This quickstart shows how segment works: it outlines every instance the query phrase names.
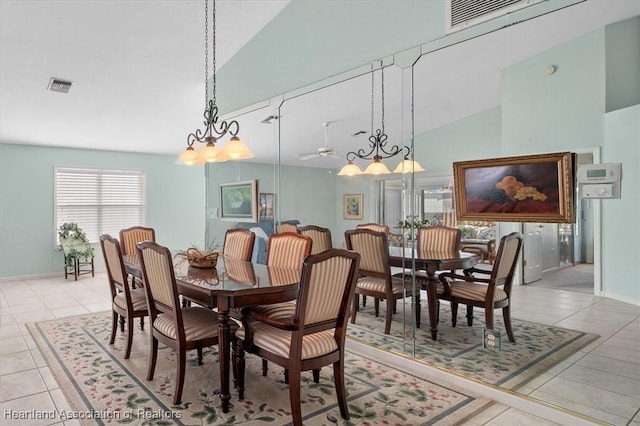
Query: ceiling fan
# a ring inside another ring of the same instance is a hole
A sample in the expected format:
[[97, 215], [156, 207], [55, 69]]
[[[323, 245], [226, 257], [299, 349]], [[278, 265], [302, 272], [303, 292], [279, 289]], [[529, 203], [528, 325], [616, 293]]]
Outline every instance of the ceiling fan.
[[324, 146], [318, 148], [316, 152], [306, 153], [301, 153], [296, 156], [301, 160], [307, 160], [318, 157], [328, 157], [337, 158], [334, 148], [328, 145], [328, 127], [331, 122], [323, 122], [322, 124], [324, 127], [325, 142]]

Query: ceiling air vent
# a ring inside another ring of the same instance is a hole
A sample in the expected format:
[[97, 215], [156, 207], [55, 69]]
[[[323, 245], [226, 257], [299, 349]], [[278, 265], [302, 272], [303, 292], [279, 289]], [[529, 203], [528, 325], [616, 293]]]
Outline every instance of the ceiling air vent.
[[544, 0], [446, 0], [446, 10], [447, 16], [445, 29], [448, 34], [507, 14], [543, 1]]
[[68, 93], [72, 84], [72, 82], [56, 78], [51, 78], [48, 86], [48, 90], [55, 92], [66, 93]]

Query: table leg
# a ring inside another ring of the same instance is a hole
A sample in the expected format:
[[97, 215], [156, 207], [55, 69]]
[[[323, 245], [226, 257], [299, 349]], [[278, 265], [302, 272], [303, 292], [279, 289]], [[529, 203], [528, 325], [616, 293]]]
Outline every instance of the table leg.
[[438, 317], [437, 312], [437, 289], [436, 287], [437, 283], [437, 279], [435, 276], [435, 271], [427, 269], [427, 299], [429, 315], [429, 319], [431, 335], [432, 340], [437, 340], [438, 327], [437, 326]]
[[[219, 341], [219, 357], [220, 379], [221, 389], [220, 396], [222, 403], [222, 409], [223, 413], [227, 413], [229, 411], [230, 399], [230, 381], [229, 377], [230, 355], [230, 337], [229, 314], [229, 306], [220, 306], [220, 302], [218, 305], [219, 333], [218, 339]], [[218, 298], [219, 300], [224, 298]]]

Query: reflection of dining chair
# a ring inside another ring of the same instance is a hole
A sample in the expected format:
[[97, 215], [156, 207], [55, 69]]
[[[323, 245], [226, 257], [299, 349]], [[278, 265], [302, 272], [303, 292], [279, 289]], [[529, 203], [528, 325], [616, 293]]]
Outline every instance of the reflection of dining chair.
[[[133, 334], [133, 319], [137, 317], [143, 318], [148, 315], [147, 302], [144, 288], [131, 289], [128, 282], [127, 275], [123, 261], [119, 241], [109, 235], [101, 235], [100, 242], [105, 262], [111, 295], [112, 307], [112, 329], [109, 344], [113, 344], [115, 341], [118, 319], [120, 318], [121, 322], [121, 331], [124, 331], [124, 324], [126, 321], [127, 329], [127, 344], [124, 358], [128, 359], [130, 356]], [[144, 323], [142, 320], [140, 324], [142, 329], [144, 328]]]
[[[119, 231], [119, 240], [123, 256], [128, 256], [132, 258], [132, 261], [137, 262], [137, 251], [136, 247], [137, 243], [144, 241], [155, 241], [155, 231], [153, 228], [140, 226], [135, 226], [129, 228], [123, 229]], [[135, 287], [135, 277], [132, 275], [132, 283]]]
[[291, 233], [298, 233], [298, 229], [297, 224], [293, 223], [282, 222], [279, 226], [280, 233], [288, 232]]
[[[441, 253], [450, 253], [457, 255], [460, 249], [460, 245], [462, 234], [460, 229], [446, 226], [427, 226], [418, 228], [417, 239], [417, 243], [418, 257], [429, 257], [419, 255], [422, 253], [436, 252]], [[427, 276], [425, 271], [416, 271], [416, 277], [421, 279], [426, 280]]]
[[[336, 395], [341, 415], [344, 419], [350, 419], [346, 397], [344, 374], [345, 363], [344, 350], [348, 315], [358, 268], [358, 254], [341, 249], [332, 249], [321, 253], [307, 257], [302, 268], [296, 307], [292, 315], [287, 318], [273, 318], [267, 315], [256, 317], [259, 321], [243, 320], [243, 327], [236, 331], [237, 343], [234, 347], [233, 363], [237, 378], [239, 399], [244, 399], [245, 351], [271, 361], [285, 368], [289, 373], [289, 392], [293, 425], [302, 425], [301, 392], [300, 376], [302, 371], [312, 370], [317, 371], [323, 366], [333, 364], [333, 373]], [[258, 394], [261, 389], [254, 389]]]
[[[273, 234], [269, 237], [267, 252], [267, 266], [275, 271], [270, 271], [271, 275], [279, 273], [284, 275], [286, 281], [292, 273], [300, 272], [306, 257], [310, 254], [312, 247], [312, 241], [310, 237], [296, 233], [288, 232]], [[256, 305], [243, 310], [243, 316], [251, 318], [257, 315], [267, 315], [273, 317], [288, 317], [292, 315], [296, 308], [296, 301], [290, 301], [274, 304]], [[263, 359], [263, 375], [266, 376], [268, 369], [268, 363], [266, 359]], [[285, 382], [288, 382], [288, 375], [285, 369]]]
[[332, 248], [332, 240], [331, 233], [330, 229], [313, 225], [306, 225], [308, 226], [299, 227], [298, 232], [303, 235], [309, 236], [313, 240], [311, 254], [316, 254], [321, 252]]
[[369, 229], [378, 232], [382, 232], [386, 234], [390, 233], [389, 232], [389, 228], [387, 225], [374, 223], [367, 223], [363, 224], [358, 224], [355, 229]]
[[246, 284], [255, 285], [257, 281], [252, 263], [247, 261], [224, 257], [224, 268], [226, 275], [232, 280], [238, 283], [242, 283]]
[[242, 260], [250, 262], [252, 257], [255, 239], [255, 233], [247, 229], [241, 228], [237, 228], [226, 230], [223, 248], [223, 257], [226, 259], [231, 259]]
[[[452, 273], [441, 273], [439, 278], [443, 286], [443, 293], [439, 297], [450, 301], [452, 312], [452, 326], [456, 325], [458, 303], [467, 304], [467, 320], [468, 326], [472, 326], [473, 318], [473, 306], [485, 309], [485, 323], [487, 329], [494, 329], [494, 309], [502, 308], [505, 326], [509, 340], [514, 342], [510, 316], [510, 300], [512, 283], [518, 257], [522, 246], [523, 236], [516, 231], [505, 236], [501, 239], [492, 270], [472, 268], [465, 270], [465, 276]], [[474, 276], [476, 274], [483, 275], [483, 278]]]
[[[165, 344], [176, 351], [176, 382], [173, 400], [173, 405], [180, 404], [184, 382], [186, 361], [186, 351], [196, 349], [198, 354], [198, 363], [202, 365], [202, 348], [218, 344], [218, 317], [216, 313], [209, 309], [197, 306], [181, 308], [179, 298], [171, 254], [169, 249], [150, 241], [144, 241], [137, 245], [139, 258], [141, 262], [151, 323], [151, 336], [150, 355], [147, 374], [147, 380], [152, 380], [154, 375], [158, 350], [158, 342]], [[230, 322], [232, 333], [237, 327], [234, 322]]]
[[[386, 299], [386, 306], [385, 335], [390, 333], [391, 324], [395, 301], [405, 297], [405, 293], [412, 295], [412, 283], [400, 277], [392, 277], [389, 261], [389, 251], [387, 238], [385, 233], [377, 232], [367, 229], [357, 229], [355, 230], [346, 230], [345, 235], [347, 249], [358, 252], [361, 256], [359, 273], [360, 277], [356, 284], [354, 303], [352, 313], [351, 322], [355, 323], [358, 306], [358, 295], [370, 296], [374, 297], [376, 318], [379, 314], [379, 299]], [[416, 309], [416, 321], [419, 325], [420, 310]], [[414, 295], [414, 302], [419, 303], [419, 292]]]

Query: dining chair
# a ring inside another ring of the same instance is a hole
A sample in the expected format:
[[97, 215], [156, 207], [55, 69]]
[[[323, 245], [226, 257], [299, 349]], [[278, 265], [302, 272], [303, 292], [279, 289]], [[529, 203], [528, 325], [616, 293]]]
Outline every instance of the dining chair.
[[494, 309], [502, 308], [505, 326], [509, 340], [515, 342], [511, 325], [510, 310], [510, 300], [512, 284], [518, 258], [522, 247], [523, 235], [517, 232], [513, 232], [501, 238], [494, 264], [491, 270], [472, 268], [465, 270], [465, 276], [453, 273], [443, 273], [438, 276], [443, 287], [442, 294], [438, 297], [450, 300], [452, 313], [452, 325], [456, 327], [458, 303], [467, 304], [467, 321], [469, 327], [473, 325], [473, 307], [479, 307], [485, 309], [485, 323], [487, 329], [494, 329]]
[[386, 233], [373, 231], [369, 229], [346, 230], [345, 237], [348, 250], [357, 251], [361, 256], [359, 272], [360, 277], [356, 283], [354, 303], [352, 311], [351, 322], [355, 323], [358, 306], [358, 295], [374, 297], [376, 318], [379, 314], [379, 305], [380, 299], [386, 300], [385, 334], [389, 334], [394, 310], [395, 300], [405, 298], [405, 292], [414, 297], [416, 322], [420, 324], [420, 305], [419, 288], [414, 294], [411, 281], [405, 280], [401, 277], [391, 275], [391, 268], [389, 262], [389, 251]]
[[332, 248], [332, 238], [330, 229], [313, 225], [306, 225], [298, 228], [298, 232], [303, 235], [309, 236], [312, 240], [312, 247], [311, 254], [316, 254], [321, 252]]
[[[151, 241], [155, 242], [155, 232], [154, 228], [139, 226], [134, 226], [132, 227], [123, 229], [119, 231], [119, 240], [123, 256], [129, 256], [134, 263], [140, 262], [137, 258], [137, 251], [136, 244], [143, 241]], [[132, 281], [132, 285], [135, 286], [135, 276], [130, 273]]]
[[378, 232], [382, 232], [386, 234], [390, 233], [389, 232], [389, 228], [387, 225], [374, 223], [367, 223], [363, 224], [358, 224], [355, 229], [369, 229]]
[[[151, 324], [149, 361], [147, 373], [147, 380], [153, 380], [158, 352], [158, 341], [162, 343], [176, 351], [176, 382], [173, 400], [174, 405], [180, 404], [185, 379], [186, 351], [196, 349], [198, 357], [198, 364], [202, 365], [202, 348], [218, 344], [218, 316], [214, 311], [198, 306], [181, 308], [171, 253], [168, 248], [159, 245], [151, 241], [145, 241], [137, 244], [138, 255], [141, 263]], [[232, 334], [238, 326], [233, 322], [230, 322]]]
[[[134, 318], [148, 316], [147, 302], [144, 288], [140, 288], [134, 289], [130, 288], [125, 267], [123, 262], [121, 249], [118, 240], [106, 234], [100, 236], [100, 243], [104, 258], [111, 295], [112, 315], [112, 329], [109, 344], [114, 344], [116, 335], [118, 319], [120, 319], [121, 331], [124, 332], [124, 325], [127, 324], [127, 344], [124, 358], [129, 359], [131, 351], [133, 335], [133, 326]], [[141, 329], [144, 329], [144, 323], [142, 320], [140, 324]]]
[[223, 257], [226, 259], [243, 260], [249, 262], [251, 261], [256, 236], [254, 232], [244, 228], [234, 228], [226, 231], [223, 247]]
[[358, 271], [359, 254], [342, 249], [331, 249], [321, 253], [307, 257], [302, 267], [298, 297], [292, 315], [285, 318], [274, 318], [268, 315], [257, 316], [258, 321], [243, 320], [242, 327], [236, 331], [237, 343], [234, 347], [233, 361], [238, 364], [233, 368], [237, 375], [239, 399], [244, 399], [245, 352], [251, 353], [280, 365], [289, 371], [289, 392], [293, 425], [302, 425], [301, 388], [300, 380], [301, 372], [311, 370], [318, 371], [322, 366], [333, 364], [333, 373], [337, 399], [341, 415], [345, 419], [350, 419], [346, 396], [344, 374], [344, 350], [348, 316]]
[[[267, 257], [266, 261], [268, 267], [290, 274], [294, 271], [301, 271], [305, 258], [310, 255], [313, 243], [311, 237], [292, 232], [281, 232], [283, 233], [272, 234], [269, 239], [267, 249]], [[246, 316], [251, 318], [255, 315], [268, 315], [274, 317], [286, 317], [291, 315], [295, 311], [296, 305], [296, 301], [290, 301], [274, 304], [256, 305], [248, 308], [243, 312], [242, 317]], [[263, 375], [266, 376], [268, 371], [268, 363], [266, 359], [263, 359]], [[285, 383], [288, 383], [288, 373], [285, 369]]]
[[[431, 226], [419, 227], [417, 234], [417, 242], [416, 247], [419, 253], [437, 252], [442, 253], [453, 253], [457, 254], [460, 248], [462, 233], [460, 229], [452, 227], [437, 225]], [[425, 271], [416, 271], [416, 277], [425, 280], [427, 276]]]

